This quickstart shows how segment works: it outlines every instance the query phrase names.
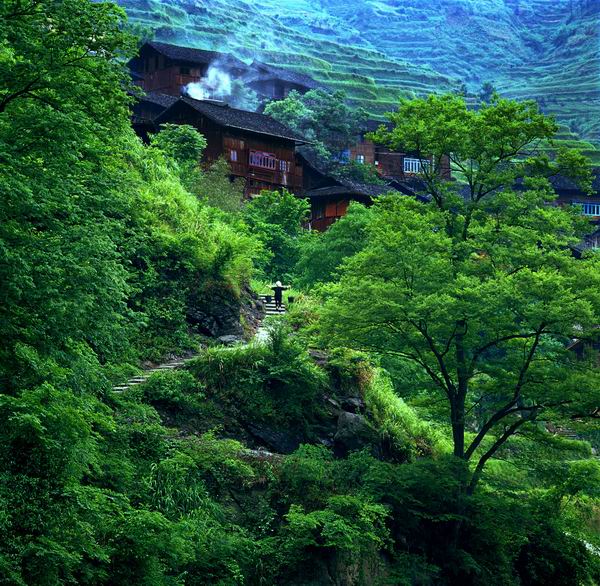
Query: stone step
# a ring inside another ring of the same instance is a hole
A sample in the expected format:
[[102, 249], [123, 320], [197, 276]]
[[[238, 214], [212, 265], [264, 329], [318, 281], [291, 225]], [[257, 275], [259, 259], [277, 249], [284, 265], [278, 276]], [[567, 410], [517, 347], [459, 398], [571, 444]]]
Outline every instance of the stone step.
[[185, 358], [177, 358], [165, 363], [149, 369], [144, 370], [142, 373], [129, 379], [126, 383], [114, 386], [112, 390], [117, 393], [122, 393], [131, 388], [147, 381], [151, 375], [157, 372], [171, 371], [184, 366], [188, 362], [193, 360], [196, 358], [196, 354], [194, 354]]

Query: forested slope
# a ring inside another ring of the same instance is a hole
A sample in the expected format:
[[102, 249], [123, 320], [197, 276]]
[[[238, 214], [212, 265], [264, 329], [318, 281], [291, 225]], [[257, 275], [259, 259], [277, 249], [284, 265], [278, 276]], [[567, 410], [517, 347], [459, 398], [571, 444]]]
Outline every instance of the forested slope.
[[[374, 139], [390, 146], [422, 144], [438, 160], [449, 152], [471, 188], [465, 200], [458, 184], [424, 173], [431, 202], [389, 193], [369, 207], [357, 203], [324, 234], [304, 229], [309, 203], [287, 192], [265, 192], [246, 202], [224, 159], [207, 168], [198, 165], [208, 141], [194, 127], [167, 125], [145, 145], [130, 128], [131, 85], [126, 64], [138, 45], [121, 8], [92, 0], [8, 0], [0, 5], [0, 583], [9, 585], [288, 586], [592, 586], [600, 582], [600, 465], [596, 457], [600, 376], [595, 352], [571, 352], [571, 340], [593, 341], [600, 318], [600, 256], [588, 252], [575, 259], [570, 250], [590, 227], [577, 209], [547, 205], [555, 197], [547, 177], [568, 170], [585, 188], [591, 173], [580, 153], [563, 151], [556, 161], [518, 156], [521, 150], [553, 136], [558, 127], [531, 104], [498, 99], [475, 111], [455, 94], [408, 101]], [[265, 294], [277, 278], [294, 285], [286, 316], [268, 323], [268, 336], [250, 344], [254, 324], [244, 318], [243, 304], [261, 308], [250, 287]], [[133, 386], [119, 386], [148, 361], [158, 362], [191, 350], [197, 354], [180, 369], [155, 373]], [[225, 348], [220, 328], [232, 327], [240, 344]], [[329, 112], [318, 126], [336, 125]], [[350, 110], [336, 108], [349, 127]], [[510, 189], [525, 175], [522, 192]]]

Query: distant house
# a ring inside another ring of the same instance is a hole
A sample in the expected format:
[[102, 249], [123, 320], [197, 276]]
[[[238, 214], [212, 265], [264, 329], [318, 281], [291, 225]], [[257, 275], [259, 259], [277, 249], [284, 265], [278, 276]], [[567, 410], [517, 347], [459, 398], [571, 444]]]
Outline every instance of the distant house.
[[574, 250], [576, 255], [580, 255], [586, 250], [600, 250], [600, 169], [597, 168], [593, 170], [592, 196], [583, 192], [576, 182], [569, 178], [562, 175], [555, 175], [549, 179], [557, 195], [556, 205], [573, 205], [580, 206], [582, 214], [589, 218], [590, 222], [590, 232]]
[[319, 159], [309, 147], [299, 147], [297, 156], [304, 166], [303, 177], [303, 196], [309, 200], [311, 209], [309, 224], [311, 228], [320, 231], [324, 231], [336, 221], [345, 215], [351, 201], [356, 201], [368, 205], [372, 204], [374, 198], [389, 193], [397, 192], [426, 200], [419, 192], [426, 186], [416, 178], [411, 178], [403, 181], [395, 180], [389, 180], [381, 184], [371, 184], [335, 176]]
[[261, 97], [270, 100], [277, 100], [284, 99], [292, 91], [296, 91], [303, 94], [310, 90], [320, 88], [320, 84], [307, 75], [279, 67], [276, 67], [255, 61], [249, 66], [249, 70], [246, 76], [246, 83], [251, 88]]
[[[350, 148], [350, 159], [362, 163], [374, 165], [382, 176], [402, 181], [415, 177], [422, 173], [425, 167], [430, 168], [433, 162], [431, 157], [423, 157], [416, 153], [408, 151], [395, 151], [383, 146], [374, 143], [365, 136], [369, 133], [375, 131], [382, 125], [391, 130], [391, 123], [372, 120], [368, 120], [365, 125], [356, 143]], [[442, 161], [442, 167], [436, 171], [445, 179], [451, 179], [449, 159], [445, 157]]]
[[[255, 91], [262, 100], [281, 99], [285, 97], [293, 90], [303, 93], [320, 86], [317, 82], [307, 75], [283, 68], [269, 65], [256, 61], [249, 65], [230, 54], [156, 42], [147, 42], [140, 48], [138, 56], [128, 63], [135, 83], [148, 92], [156, 92], [177, 96], [185, 94], [187, 86], [192, 83], [199, 83], [208, 76], [211, 65], [228, 76], [231, 81], [239, 80], [247, 87]], [[210, 83], [206, 83], [207, 98], [217, 97], [211, 91]]]
[[593, 196], [583, 192], [576, 182], [569, 178], [562, 175], [556, 175], [550, 178], [550, 181], [557, 194], [557, 203], [560, 205], [581, 205], [583, 214], [589, 217], [593, 220], [600, 220], [600, 169], [593, 169]]
[[295, 157], [296, 146], [304, 141], [289, 128], [266, 115], [232, 108], [224, 103], [210, 100], [196, 100], [183, 96], [175, 101], [152, 121], [157, 130], [162, 123], [190, 124], [203, 134], [207, 141], [204, 161], [209, 163], [223, 157], [230, 163], [232, 176], [244, 178], [246, 182], [246, 195], [251, 196], [260, 193], [260, 191], [285, 188], [294, 193], [301, 195], [303, 184], [303, 169]]
[[154, 92], [176, 96], [180, 96], [187, 85], [193, 82], [197, 82], [205, 77], [211, 64], [216, 63], [234, 76], [242, 77], [247, 69], [246, 64], [231, 55], [217, 52], [157, 42], [146, 42], [140, 49], [138, 55], [128, 63], [135, 83], [141, 87], [147, 92]]
[[[573, 249], [574, 255], [579, 256], [587, 249], [600, 250], [600, 169], [593, 169], [592, 195], [584, 192], [574, 180], [561, 174], [548, 177], [557, 197], [553, 205], [564, 206], [578, 206], [582, 214], [590, 220], [590, 233]], [[519, 191], [525, 189], [523, 178], [518, 178], [513, 188]]]

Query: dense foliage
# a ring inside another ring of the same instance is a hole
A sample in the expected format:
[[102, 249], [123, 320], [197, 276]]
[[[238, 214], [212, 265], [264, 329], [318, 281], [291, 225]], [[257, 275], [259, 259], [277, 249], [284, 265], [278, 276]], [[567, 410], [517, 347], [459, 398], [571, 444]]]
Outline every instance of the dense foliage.
[[[566, 431], [599, 443], [587, 418], [598, 406], [597, 356], [568, 352], [569, 339], [597, 336], [600, 270], [594, 254], [575, 261], [569, 249], [585, 227], [574, 211], [548, 206], [554, 196], [545, 177], [561, 167], [590, 185], [583, 158], [565, 151], [554, 161], [534, 155], [528, 145], [551, 136], [557, 127], [530, 105], [491, 99], [486, 108], [471, 112], [457, 96], [407, 102], [392, 118], [394, 129], [377, 132], [377, 141], [441, 156], [450, 152], [461, 183], [441, 183], [433, 172], [422, 175], [432, 196], [430, 204], [388, 195], [369, 208], [357, 204], [324, 235], [303, 231], [309, 204], [287, 192], [266, 192], [242, 204], [242, 185], [231, 182], [224, 160], [207, 169], [197, 165], [207, 141], [190, 126], [168, 126], [145, 147], [129, 126], [129, 83], [123, 64], [135, 45], [122, 12], [112, 5], [84, 0], [7, 0], [0, 9], [0, 583], [13, 585], [102, 584], [194, 585], [275, 584], [539, 586], [550, 584], [585, 586], [600, 582], [598, 525], [600, 469], [588, 443], [564, 437]], [[240, 305], [259, 306], [247, 290], [253, 276], [297, 286], [288, 316], [271, 320], [255, 342], [226, 348], [207, 336], [221, 305], [242, 321]], [[142, 363], [192, 349], [199, 353], [183, 370], [164, 370], [122, 393], [111, 391]], [[354, 115], [335, 106], [331, 134], [352, 130]], [[312, 110], [331, 113], [330, 97], [318, 94]], [[512, 190], [516, 176], [527, 176], [519, 191]]]
[[354, 142], [366, 117], [366, 112], [351, 108], [346, 101], [346, 94], [342, 91], [331, 93], [322, 89], [316, 89], [303, 94], [293, 90], [285, 99], [270, 102], [265, 109], [266, 114], [287, 125], [306, 139], [320, 156], [328, 160], [332, 158], [339, 158], [342, 152]]

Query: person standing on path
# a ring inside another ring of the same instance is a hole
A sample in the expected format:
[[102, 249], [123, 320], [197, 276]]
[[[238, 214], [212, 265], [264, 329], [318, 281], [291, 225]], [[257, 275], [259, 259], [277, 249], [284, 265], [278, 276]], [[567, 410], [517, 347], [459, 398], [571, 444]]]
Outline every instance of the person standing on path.
[[283, 291], [288, 289], [289, 287], [282, 285], [281, 281], [277, 281], [274, 286], [271, 287], [274, 292], [274, 297], [276, 309], [279, 311], [282, 309], [283, 295]]

